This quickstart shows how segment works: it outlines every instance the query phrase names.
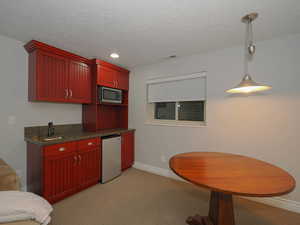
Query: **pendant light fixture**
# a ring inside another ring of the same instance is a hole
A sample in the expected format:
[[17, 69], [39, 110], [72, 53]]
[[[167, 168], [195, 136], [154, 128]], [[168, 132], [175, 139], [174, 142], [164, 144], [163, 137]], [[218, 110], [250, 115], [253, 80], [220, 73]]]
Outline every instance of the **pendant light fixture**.
[[248, 62], [253, 59], [253, 58], [256, 48], [253, 42], [252, 22], [258, 17], [258, 13], [252, 13], [247, 15], [242, 18], [242, 22], [246, 24], [246, 33], [245, 46], [244, 67], [244, 76], [241, 82], [235, 87], [226, 91], [226, 92], [231, 93], [249, 93], [254, 92], [263, 91], [271, 89], [271, 86], [269, 86], [261, 84], [254, 82], [248, 72]]

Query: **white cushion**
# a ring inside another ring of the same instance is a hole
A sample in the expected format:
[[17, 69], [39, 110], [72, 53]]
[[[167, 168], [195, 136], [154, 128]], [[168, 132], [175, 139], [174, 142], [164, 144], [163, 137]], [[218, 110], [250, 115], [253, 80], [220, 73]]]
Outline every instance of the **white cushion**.
[[50, 214], [53, 210], [52, 206], [48, 202], [48, 201], [39, 196], [29, 192], [13, 191], [0, 191], [0, 223], [30, 219], [36, 220], [38, 222], [45, 225], [50, 222]]

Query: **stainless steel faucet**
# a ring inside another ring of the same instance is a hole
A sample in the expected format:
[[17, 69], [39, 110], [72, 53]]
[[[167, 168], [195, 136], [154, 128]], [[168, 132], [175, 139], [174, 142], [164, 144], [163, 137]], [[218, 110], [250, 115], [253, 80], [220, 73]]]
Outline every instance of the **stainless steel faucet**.
[[48, 137], [50, 137], [54, 135], [55, 128], [53, 126], [53, 122], [49, 122], [48, 125]]

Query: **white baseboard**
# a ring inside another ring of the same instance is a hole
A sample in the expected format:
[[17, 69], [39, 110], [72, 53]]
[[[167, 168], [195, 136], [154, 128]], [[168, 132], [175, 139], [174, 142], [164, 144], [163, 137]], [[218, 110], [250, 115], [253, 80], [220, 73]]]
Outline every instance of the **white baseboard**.
[[178, 180], [185, 181], [179, 177], [170, 170], [157, 167], [156, 167], [149, 165], [138, 162], [135, 162], [133, 166], [134, 168], [149, 172], [155, 174], [166, 177]]
[[286, 199], [281, 197], [272, 197], [266, 198], [248, 197], [242, 197], [249, 200], [261, 203], [275, 207], [290, 211], [298, 213], [300, 213], [300, 202]]
[[[300, 213], [300, 202], [295, 201], [286, 199], [279, 197], [260, 198], [248, 197], [242, 197], [249, 200], [258, 202], [275, 207], [279, 208], [298, 213]], [[186, 181], [179, 177], [173, 172], [169, 169], [167, 169], [156, 167], [138, 162], [135, 162], [133, 166], [134, 168], [142, 170], [151, 173], [170, 178], [177, 180], [184, 181], [184, 182]]]

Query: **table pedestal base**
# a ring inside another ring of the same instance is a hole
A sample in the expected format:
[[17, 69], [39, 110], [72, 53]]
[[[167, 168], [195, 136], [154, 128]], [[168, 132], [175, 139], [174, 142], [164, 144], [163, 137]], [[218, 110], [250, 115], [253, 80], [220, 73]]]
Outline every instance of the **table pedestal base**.
[[189, 225], [235, 225], [234, 218], [233, 203], [232, 199], [232, 195], [213, 191], [211, 193], [209, 212], [209, 216], [199, 216], [198, 214], [192, 217], [188, 217], [186, 221]]

